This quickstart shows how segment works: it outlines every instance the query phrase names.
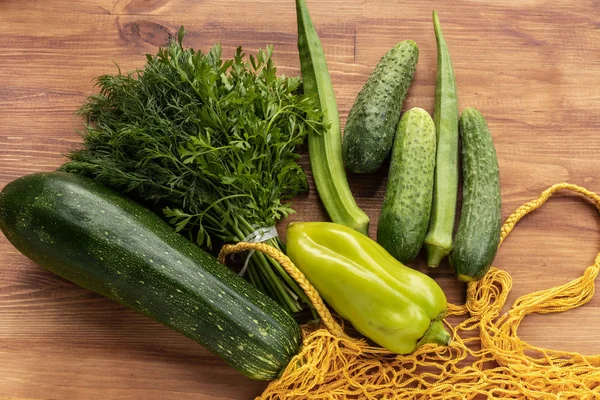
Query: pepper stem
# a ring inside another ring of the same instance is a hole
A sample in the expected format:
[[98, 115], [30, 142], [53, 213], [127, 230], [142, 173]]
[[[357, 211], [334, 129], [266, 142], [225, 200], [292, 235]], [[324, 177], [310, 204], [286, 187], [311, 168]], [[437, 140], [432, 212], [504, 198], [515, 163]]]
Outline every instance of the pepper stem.
[[445, 328], [441, 319], [433, 321], [423, 337], [418, 341], [418, 347], [426, 343], [434, 343], [445, 346], [449, 345], [451, 341], [451, 336], [449, 332]]

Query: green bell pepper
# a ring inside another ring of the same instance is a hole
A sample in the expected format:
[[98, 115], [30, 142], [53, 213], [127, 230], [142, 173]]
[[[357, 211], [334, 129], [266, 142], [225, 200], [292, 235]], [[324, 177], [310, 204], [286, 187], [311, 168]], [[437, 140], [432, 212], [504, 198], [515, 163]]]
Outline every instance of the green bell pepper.
[[444, 327], [442, 320], [447, 310], [447, 302], [444, 292], [432, 278], [400, 263], [375, 241], [352, 229], [339, 224], [324, 222], [292, 222], [287, 227], [287, 254], [295, 265], [301, 270], [323, 299], [342, 317], [350, 322], [359, 332], [379, 345], [397, 354], [409, 354], [425, 343], [436, 343], [447, 346], [450, 341], [450, 335]]

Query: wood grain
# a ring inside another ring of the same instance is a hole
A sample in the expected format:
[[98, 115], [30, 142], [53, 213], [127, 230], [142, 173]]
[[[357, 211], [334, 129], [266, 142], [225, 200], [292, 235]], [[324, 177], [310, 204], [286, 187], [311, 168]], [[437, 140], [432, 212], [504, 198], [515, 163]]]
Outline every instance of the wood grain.
[[[417, 42], [421, 52], [417, 72], [405, 108], [420, 106], [432, 112], [436, 57], [430, 10], [438, 9], [455, 68], [461, 108], [477, 107], [487, 117], [499, 155], [504, 216], [555, 182], [568, 181], [600, 192], [598, 149], [600, 145], [600, 25], [597, 18], [600, 1], [494, 1], [462, 0], [453, 2], [429, 1], [402, 3], [391, 0], [308, 0], [309, 6], [326, 51], [343, 123], [355, 97], [380, 57], [398, 41], [410, 38]], [[76, 133], [82, 123], [73, 115], [86, 96], [94, 91], [93, 78], [104, 73], [135, 69], [183, 24], [187, 30], [186, 45], [205, 50], [220, 41], [227, 57], [241, 44], [249, 53], [272, 42], [275, 46], [275, 60], [281, 73], [298, 75], [294, 2], [269, 0], [159, 0], [31, 1], [3, 0], [0, 5], [0, 188], [19, 176], [36, 171], [56, 169], [64, 160], [63, 154], [81, 141]], [[0, 234], [0, 398], [25, 400], [76, 399], [248, 399], [260, 393], [266, 384], [245, 379], [201, 347], [162, 326], [50, 274], [23, 257]], [[600, 249], [598, 212], [589, 202], [573, 195], [561, 194], [523, 221], [501, 249], [494, 264], [510, 272], [515, 280], [509, 303], [522, 294], [567, 282], [581, 274]], [[593, 354], [600, 353], [600, 300], [594, 298], [589, 304], [563, 314], [527, 316], [518, 334], [525, 340], [538, 345]], [[385, 170], [373, 176], [349, 176], [359, 203], [372, 218], [371, 236], [375, 229], [385, 187]], [[326, 219], [314, 190], [294, 202], [298, 212], [290, 220]], [[464, 301], [464, 285], [455, 281], [447, 264], [432, 272], [454, 303]]]

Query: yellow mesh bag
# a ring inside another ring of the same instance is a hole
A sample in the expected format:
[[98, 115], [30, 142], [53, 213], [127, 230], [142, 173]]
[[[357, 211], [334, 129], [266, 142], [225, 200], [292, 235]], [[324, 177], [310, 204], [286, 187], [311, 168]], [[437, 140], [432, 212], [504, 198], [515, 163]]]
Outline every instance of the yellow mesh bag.
[[[500, 316], [513, 282], [508, 273], [492, 267], [482, 280], [468, 284], [466, 305], [449, 305], [448, 316], [459, 316], [463, 321], [452, 327], [446, 322], [454, 339], [448, 347], [426, 344], [410, 355], [400, 356], [370, 345], [364, 339], [349, 337], [326, 307], [316, 291], [285, 255], [270, 246], [260, 243], [241, 243], [224, 246], [220, 255], [221, 260], [229, 253], [251, 249], [263, 252], [278, 261], [298, 283], [310, 298], [322, 319], [320, 326], [303, 325], [303, 345], [299, 354], [295, 356], [277, 380], [271, 382], [259, 399], [470, 399], [474, 398], [549, 399], [600, 399], [600, 355], [591, 356], [536, 347], [522, 341], [516, 334], [522, 318], [531, 313], [548, 313], [565, 311], [587, 303], [594, 294], [594, 281], [600, 269], [600, 254], [582, 276], [566, 284], [526, 295], [516, 300], [508, 312]], [[520, 207], [510, 216], [502, 227], [501, 244], [522, 217], [541, 206], [556, 190], [568, 189], [589, 197], [600, 209], [600, 199], [598, 195], [576, 185], [561, 183], [548, 188], [538, 198]]]

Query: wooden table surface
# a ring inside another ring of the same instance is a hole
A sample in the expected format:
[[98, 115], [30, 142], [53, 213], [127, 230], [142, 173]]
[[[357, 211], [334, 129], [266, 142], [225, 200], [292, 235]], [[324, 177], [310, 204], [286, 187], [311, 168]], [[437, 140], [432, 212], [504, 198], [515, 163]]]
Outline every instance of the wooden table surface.
[[[476, 107], [486, 116], [495, 141], [500, 167], [504, 217], [553, 183], [568, 181], [600, 192], [600, 21], [598, 17], [600, 1], [472, 1], [307, 0], [323, 43], [343, 123], [356, 95], [381, 56], [401, 39], [414, 39], [420, 47], [419, 65], [404, 108], [419, 106], [433, 112], [436, 56], [430, 10], [438, 9], [456, 73], [460, 108]], [[117, 72], [116, 62], [124, 72], [144, 65], [146, 53], [153, 53], [183, 24], [188, 32], [185, 44], [205, 50], [220, 41], [227, 56], [240, 44], [250, 53], [273, 42], [280, 73], [299, 75], [294, 4], [291, 0], [70, 0], [2, 0], [0, 8], [0, 188], [23, 174], [56, 169], [65, 159], [63, 154], [81, 141], [76, 132], [82, 125], [74, 113], [87, 95], [94, 92], [92, 79], [101, 74]], [[0, 399], [83, 399], [249, 399], [261, 392], [266, 383], [247, 380], [197, 344], [140, 315], [52, 275], [25, 258], [0, 233]], [[526, 218], [499, 252], [494, 265], [508, 271], [515, 280], [509, 302], [526, 293], [568, 282], [581, 274], [600, 249], [600, 220], [594, 205], [579, 196], [559, 193], [545, 207]], [[589, 304], [566, 313], [527, 316], [519, 332], [521, 338], [536, 345], [591, 354], [600, 353], [600, 299], [594, 298]], [[385, 186], [385, 170], [374, 176], [349, 176], [359, 203], [372, 218], [371, 236], [374, 232]], [[313, 186], [310, 194], [295, 201], [295, 220], [325, 219]], [[447, 264], [433, 272], [452, 302], [463, 302], [465, 286], [454, 279]]]

